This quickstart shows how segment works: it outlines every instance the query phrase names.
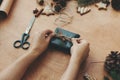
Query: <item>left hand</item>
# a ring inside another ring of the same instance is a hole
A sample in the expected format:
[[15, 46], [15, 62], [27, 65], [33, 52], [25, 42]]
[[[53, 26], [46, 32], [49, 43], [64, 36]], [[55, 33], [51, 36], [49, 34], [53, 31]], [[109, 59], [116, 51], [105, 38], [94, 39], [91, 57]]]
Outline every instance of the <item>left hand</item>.
[[33, 46], [33, 50], [34, 50], [40, 53], [44, 52], [46, 50], [51, 39], [54, 35], [52, 31], [50, 30], [46, 30], [41, 33], [37, 33], [39, 34], [35, 35], [36, 37], [34, 42], [35, 42]]

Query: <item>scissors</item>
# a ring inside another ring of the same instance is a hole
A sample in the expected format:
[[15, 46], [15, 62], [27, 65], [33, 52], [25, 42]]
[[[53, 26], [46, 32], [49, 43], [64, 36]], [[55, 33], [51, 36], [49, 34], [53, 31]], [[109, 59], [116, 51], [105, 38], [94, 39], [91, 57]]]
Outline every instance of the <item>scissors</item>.
[[30, 47], [30, 43], [28, 42], [27, 41], [29, 37], [29, 33], [34, 23], [36, 18], [35, 19], [35, 15], [34, 18], [33, 16], [27, 28], [26, 29], [25, 33], [23, 33], [22, 38], [21, 40], [16, 40], [13, 45], [15, 48], [20, 48], [20, 47], [24, 49], [25, 50], [26, 50]]

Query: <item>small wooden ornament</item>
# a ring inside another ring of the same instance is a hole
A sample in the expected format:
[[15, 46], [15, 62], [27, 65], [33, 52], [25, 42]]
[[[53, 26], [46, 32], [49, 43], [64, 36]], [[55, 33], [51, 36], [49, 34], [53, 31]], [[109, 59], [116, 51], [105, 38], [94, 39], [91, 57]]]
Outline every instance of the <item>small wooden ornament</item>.
[[100, 1], [101, 0], [77, 0], [78, 4], [77, 12], [81, 14], [79, 15], [83, 15], [86, 14], [92, 10], [88, 7], [91, 5]]
[[106, 4], [102, 2], [97, 3], [95, 6], [98, 7], [99, 11], [100, 10], [102, 9], [107, 10]]
[[77, 13], [80, 13], [80, 15], [83, 15], [91, 11], [92, 10], [88, 7], [80, 7], [80, 5], [77, 9]]
[[53, 15], [54, 15], [54, 11], [52, 10], [52, 6], [50, 5], [46, 5], [42, 13], [42, 15], [48, 15], [46, 16]]
[[107, 10], [108, 5], [110, 4], [109, 0], [103, 0], [100, 2], [95, 4], [96, 8], [97, 6], [99, 10]]
[[83, 77], [84, 80], [98, 80], [96, 78], [92, 76], [87, 73], [85, 73], [85, 75]]

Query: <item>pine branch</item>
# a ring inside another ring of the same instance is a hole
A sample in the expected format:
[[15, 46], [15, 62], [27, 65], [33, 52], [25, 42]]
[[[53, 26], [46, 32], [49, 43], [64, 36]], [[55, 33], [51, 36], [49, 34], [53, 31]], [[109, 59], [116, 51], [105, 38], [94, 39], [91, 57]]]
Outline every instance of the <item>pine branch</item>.
[[100, 1], [102, 0], [77, 0], [78, 2], [78, 6], [87, 6], [95, 3]]

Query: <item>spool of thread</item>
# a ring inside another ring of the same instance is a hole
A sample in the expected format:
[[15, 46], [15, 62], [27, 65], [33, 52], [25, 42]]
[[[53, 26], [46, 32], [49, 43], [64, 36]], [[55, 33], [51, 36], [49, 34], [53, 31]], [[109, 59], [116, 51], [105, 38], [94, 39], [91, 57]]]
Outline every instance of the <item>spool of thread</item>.
[[0, 18], [6, 18], [8, 16], [10, 9], [12, 5], [15, 0], [3, 0], [0, 7]]

